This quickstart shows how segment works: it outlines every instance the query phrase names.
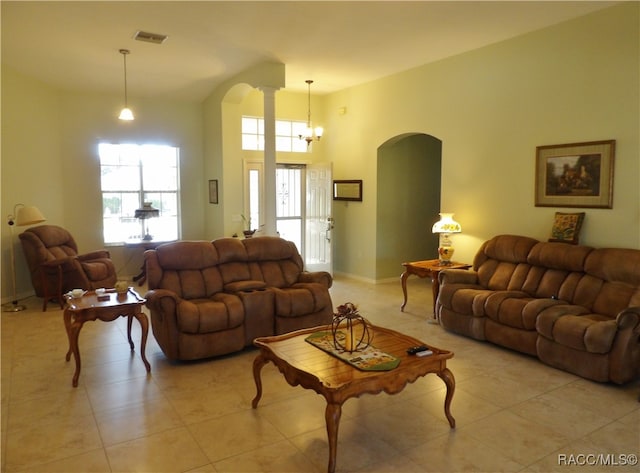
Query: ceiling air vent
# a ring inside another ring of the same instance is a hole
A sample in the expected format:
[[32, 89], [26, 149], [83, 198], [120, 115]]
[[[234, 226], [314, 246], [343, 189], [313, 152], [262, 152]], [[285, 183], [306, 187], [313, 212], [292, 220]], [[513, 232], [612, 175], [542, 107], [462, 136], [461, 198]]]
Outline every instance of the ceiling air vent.
[[153, 33], [141, 31], [137, 31], [134, 36], [135, 41], [136, 40], [148, 42], [156, 44], [162, 44], [169, 36], [165, 35]]

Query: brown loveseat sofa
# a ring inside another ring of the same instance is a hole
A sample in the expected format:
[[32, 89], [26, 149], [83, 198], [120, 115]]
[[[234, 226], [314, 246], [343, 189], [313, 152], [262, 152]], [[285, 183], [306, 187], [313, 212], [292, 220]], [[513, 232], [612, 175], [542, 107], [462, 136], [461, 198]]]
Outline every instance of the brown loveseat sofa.
[[165, 355], [172, 360], [194, 360], [231, 353], [250, 345], [255, 337], [278, 334], [309, 327], [331, 323], [333, 311], [329, 290], [333, 279], [328, 272], [304, 272], [302, 259], [293, 243], [277, 237], [262, 237], [242, 240], [229, 237], [212, 241], [181, 241], [165, 244], [144, 253], [149, 291], [146, 295], [146, 305], [150, 310], [153, 333]]
[[473, 271], [445, 270], [439, 274], [440, 290], [435, 311], [442, 326], [447, 330], [481, 340], [485, 340], [538, 357], [544, 363], [596, 381], [610, 381], [621, 384], [640, 377], [640, 250], [601, 248], [545, 242], [522, 236], [499, 235], [484, 243], [474, 258]]

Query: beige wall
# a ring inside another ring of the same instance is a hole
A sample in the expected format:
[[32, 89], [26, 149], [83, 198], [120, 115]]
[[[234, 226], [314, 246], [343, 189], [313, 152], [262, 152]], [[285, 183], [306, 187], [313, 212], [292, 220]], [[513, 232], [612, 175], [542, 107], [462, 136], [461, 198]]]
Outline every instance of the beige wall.
[[[366, 238], [358, 238], [362, 231], [376, 226], [377, 199], [382, 195], [376, 187], [377, 173], [375, 165], [378, 147], [390, 138], [406, 133], [425, 133], [442, 140], [442, 212], [454, 212], [464, 231], [456, 237], [456, 259], [471, 261], [481, 242], [498, 233], [516, 233], [543, 239], [548, 238], [554, 213], [568, 209], [534, 207], [535, 146], [612, 139], [617, 140], [613, 209], [587, 209], [582, 242], [589, 245], [640, 248], [640, 220], [639, 69], [639, 4], [634, 2], [615, 7], [547, 29], [332, 94], [325, 100], [327, 140], [323, 143], [333, 162], [335, 178], [364, 180], [364, 202], [359, 205], [350, 205], [339, 225], [345, 225], [344, 235], [355, 235], [336, 242], [343, 256], [334, 266], [338, 271], [376, 280], [376, 235], [368, 233]], [[406, 202], [406, 206], [419, 206], [421, 202]], [[344, 106], [347, 114], [339, 114]]]

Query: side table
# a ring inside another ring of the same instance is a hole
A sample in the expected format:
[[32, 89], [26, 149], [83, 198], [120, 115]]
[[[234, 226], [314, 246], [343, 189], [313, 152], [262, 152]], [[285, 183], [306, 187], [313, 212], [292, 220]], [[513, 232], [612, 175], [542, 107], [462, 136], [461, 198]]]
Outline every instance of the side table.
[[[142, 248], [144, 251], [157, 248], [160, 244], [171, 242], [169, 241], [161, 241], [149, 240], [137, 239], [135, 240], [127, 240], [125, 243], [125, 247], [130, 248]], [[143, 259], [143, 263], [140, 270], [139, 274], [133, 277], [133, 281], [138, 283], [138, 286], [142, 286], [146, 281], [146, 267]]]
[[428, 260], [404, 263], [402, 265], [405, 269], [401, 276], [401, 281], [404, 298], [403, 304], [401, 306], [401, 311], [404, 311], [408, 298], [407, 293], [406, 282], [409, 275], [415, 275], [421, 278], [431, 277], [433, 300], [433, 317], [436, 317], [435, 311], [436, 301], [439, 291], [439, 287], [438, 276], [439, 272], [445, 269], [469, 269], [472, 265], [464, 263], [452, 262], [446, 265], [441, 264], [438, 259]]
[[122, 316], [128, 318], [127, 334], [130, 347], [133, 352], [134, 346], [131, 336], [132, 319], [136, 318], [140, 324], [142, 330], [140, 350], [142, 359], [148, 374], [151, 370], [150, 365], [146, 358], [145, 351], [148, 334], [148, 318], [142, 311], [142, 307], [146, 301], [137, 294], [133, 289], [129, 288], [126, 293], [119, 294], [112, 289], [103, 296], [96, 295], [95, 291], [90, 291], [80, 298], [73, 298], [70, 294], [65, 294], [66, 306], [63, 314], [65, 326], [69, 341], [69, 347], [66, 357], [66, 362], [70, 361], [71, 354], [73, 353], [76, 366], [72, 382], [73, 387], [77, 387], [81, 366], [81, 362], [78, 344], [79, 334], [84, 322], [99, 320], [106, 322], [112, 321]]

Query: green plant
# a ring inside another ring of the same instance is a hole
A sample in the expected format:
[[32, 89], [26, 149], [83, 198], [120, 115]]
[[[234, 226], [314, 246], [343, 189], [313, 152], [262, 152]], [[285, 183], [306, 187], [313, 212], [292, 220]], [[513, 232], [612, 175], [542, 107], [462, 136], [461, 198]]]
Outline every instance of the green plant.
[[241, 217], [244, 222], [245, 222], [246, 230], [251, 230], [251, 220], [250, 216], [248, 219], [244, 214], [241, 214]]

